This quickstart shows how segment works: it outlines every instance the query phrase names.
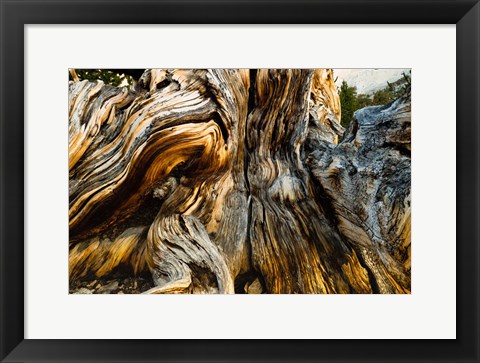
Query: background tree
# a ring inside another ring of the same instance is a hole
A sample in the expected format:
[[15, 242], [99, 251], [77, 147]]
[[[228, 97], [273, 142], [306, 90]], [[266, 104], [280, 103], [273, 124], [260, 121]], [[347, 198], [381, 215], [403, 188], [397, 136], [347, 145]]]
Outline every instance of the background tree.
[[342, 81], [342, 83], [339, 92], [340, 99], [341, 105], [341, 125], [346, 128], [351, 121], [353, 117], [353, 113], [359, 108], [357, 104], [357, 94], [356, 87], [350, 87], [346, 81]]
[[347, 82], [343, 81], [339, 89], [339, 93], [341, 104], [341, 125], [346, 128], [347, 128], [353, 118], [353, 114], [358, 110], [368, 106], [385, 105], [401, 97], [410, 93], [411, 85], [411, 72], [405, 73], [404, 71], [401, 78], [391, 83], [387, 81], [387, 86], [374, 92], [373, 95], [363, 94], [357, 94], [357, 89], [353, 86], [349, 86]]
[[360, 109], [365, 107], [370, 106], [373, 104], [371, 96], [364, 94], [358, 94], [356, 98], [356, 103], [355, 101], [356, 109]]
[[395, 93], [391, 91], [389, 87], [386, 87], [385, 89], [379, 90], [374, 93], [371, 105], [382, 105], [387, 104], [395, 99]]
[[[74, 69], [80, 81], [85, 80], [93, 81], [100, 80], [107, 84], [115, 86], [119, 86], [123, 84], [131, 85], [133, 81], [132, 76], [124, 73], [122, 70], [91, 69], [90, 69]], [[73, 80], [71, 74], [70, 76], [70, 80]]]

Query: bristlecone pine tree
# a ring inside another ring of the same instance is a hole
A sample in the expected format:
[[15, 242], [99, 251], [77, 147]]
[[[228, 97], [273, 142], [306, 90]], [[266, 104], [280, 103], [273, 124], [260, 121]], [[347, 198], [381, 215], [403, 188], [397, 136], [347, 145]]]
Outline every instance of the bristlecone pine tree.
[[155, 284], [147, 293], [408, 293], [411, 285], [410, 229], [410, 96], [406, 95], [390, 104], [357, 110], [347, 131], [340, 126], [341, 108], [332, 70], [282, 69], [258, 69], [165, 70], [153, 69], [144, 72], [139, 82], [140, 90], [106, 85], [102, 82], [74, 81], [69, 84], [69, 270], [71, 282], [103, 278], [121, 269], [132, 275], [150, 273]]

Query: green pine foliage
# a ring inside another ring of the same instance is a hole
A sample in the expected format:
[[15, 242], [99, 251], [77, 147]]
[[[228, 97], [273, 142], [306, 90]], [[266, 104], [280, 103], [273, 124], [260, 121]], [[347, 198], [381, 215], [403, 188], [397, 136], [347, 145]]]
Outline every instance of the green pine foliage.
[[[132, 84], [132, 77], [128, 75], [116, 73], [109, 70], [95, 69], [75, 69], [76, 72], [80, 80], [86, 80], [93, 81], [100, 80], [104, 82], [105, 84], [109, 84], [114, 86], [118, 86], [125, 81], [130, 85]], [[71, 75], [70, 78], [71, 81]]]
[[341, 122], [342, 126], [346, 128], [352, 119], [353, 117], [353, 113], [359, 108], [357, 102], [357, 92], [356, 87], [349, 86], [347, 82], [343, 81], [340, 88], [339, 92], [341, 105]]

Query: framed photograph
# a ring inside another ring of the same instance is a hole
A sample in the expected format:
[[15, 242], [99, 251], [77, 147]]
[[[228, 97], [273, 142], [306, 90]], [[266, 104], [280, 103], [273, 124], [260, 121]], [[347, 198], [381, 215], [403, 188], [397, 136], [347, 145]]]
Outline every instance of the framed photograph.
[[479, 156], [480, 4], [476, 1], [299, 1], [258, 2], [164, 1], [2, 1], [1, 84], [1, 321], [0, 358], [2, 362], [83, 361], [253, 361], [478, 362]]

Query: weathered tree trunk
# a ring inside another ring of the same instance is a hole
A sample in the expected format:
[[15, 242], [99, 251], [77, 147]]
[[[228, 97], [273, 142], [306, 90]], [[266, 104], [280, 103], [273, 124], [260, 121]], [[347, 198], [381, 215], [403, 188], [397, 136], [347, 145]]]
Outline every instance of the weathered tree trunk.
[[70, 281], [106, 276], [119, 269], [135, 274], [151, 272], [155, 286], [149, 293], [408, 293], [410, 289], [410, 99], [406, 97], [386, 106], [371, 107], [358, 111], [342, 142], [336, 143], [344, 131], [340, 124], [340, 104], [331, 70], [240, 70], [215, 69], [211, 70], [147, 70], [140, 80], [142, 91], [137, 92], [96, 82], [72, 82], [69, 87]]

